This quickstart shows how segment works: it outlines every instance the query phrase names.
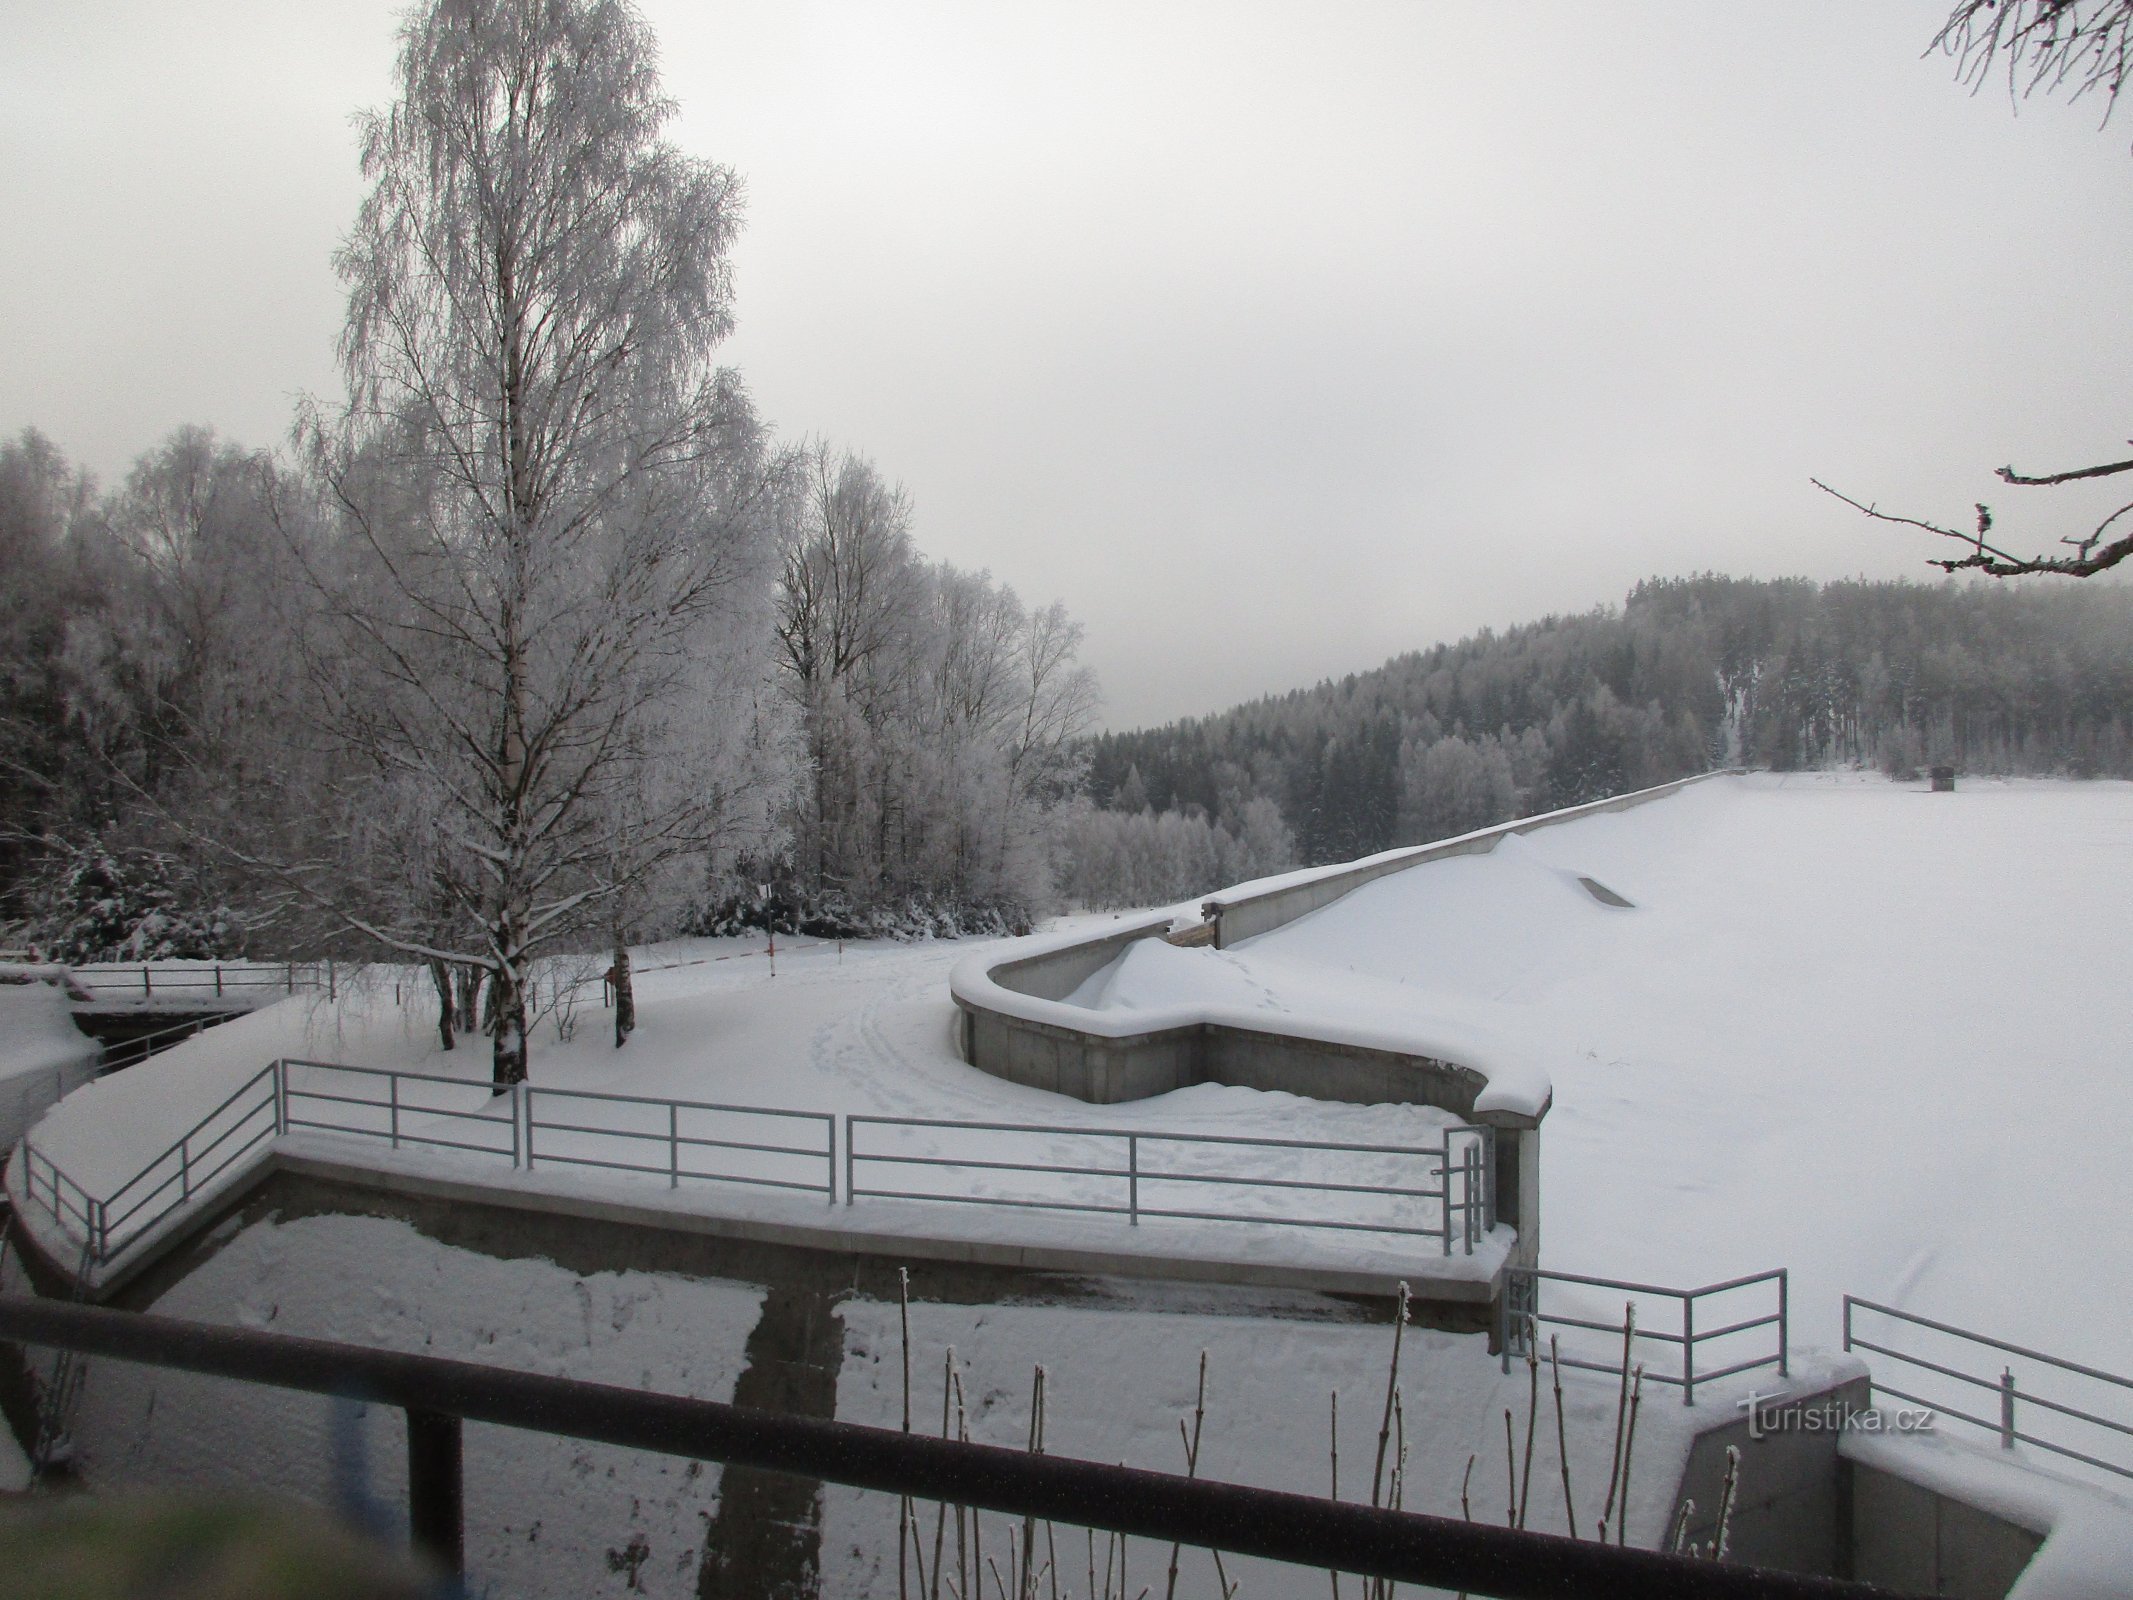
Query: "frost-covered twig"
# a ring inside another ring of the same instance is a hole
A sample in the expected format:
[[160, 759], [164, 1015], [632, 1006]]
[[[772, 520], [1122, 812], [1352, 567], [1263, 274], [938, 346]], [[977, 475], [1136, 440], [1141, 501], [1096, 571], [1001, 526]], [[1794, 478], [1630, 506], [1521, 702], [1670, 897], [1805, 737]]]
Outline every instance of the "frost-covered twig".
[[[1335, 1501], [1339, 1501], [1338, 1410], [1338, 1392], [1336, 1388], [1331, 1394], [1329, 1439], [1330, 1463], [1330, 1486], [1329, 1497]], [[1328, 1568], [1332, 1600], [1340, 1600], [1340, 1574], [1338, 1568]]]
[[1373, 1473], [1371, 1504], [1374, 1508], [1380, 1506], [1384, 1463], [1391, 1432], [1395, 1391], [1398, 1381], [1403, 1331], [1408, 1318], [1410, 1291], [1409, 1285], [1403, 1279], [1398, 1286], [1395, 1331], [1383, 1413]]
[[[929, 1593], [931, 1600], [939, 1600], [942, 1572], [948, 1504], [944, 1501], [937, 1506], [936, 1533], [933, 1560], [933, 1583]], [[951, 1414], [952, 1382], [955, 1366], [955, 1348], [950, 1344], [945, 1351], [942, 1403], [941, 1437], [945, 1440], [951, 1439]]]
[[1626, 1543], [1626, 1524], [1634, 1440], [1638, 1412], [1641, 1404], [1641, 1390], [1644, 1368], [1640, 1362], [1635, 1370], [1629, 1405], [1628, 1423], [1623, 1445], [1621, 1471], [1621, 1492], [1616, 1522], [1616, 1543], [1619, 1547]]
[[1558, 1433], [1559, 1457], [1562, 1476], [1567, 1534], [1573, 1539], [1577, 1538], [1572, 1491], [1559, 1356], [1559, 1337], [1551, 1333], [1551, 1366]]
[[1673, 1530], [1667, 1547], [1670, 1553], [1679, 1554], [1683, 1553], [1689, 1520], [1694, 1511], [1695, 1503], [1693, 1499], [1685, 1497], [1677, 1513]]
[[1712, 1553], [1714, 1560], [1724, 1560], [1729, 1553], [1730, 1533], [1730, 1519], [1736, 1502], [1741, 1453], [1737, 1446], [1728, 1445], [1727, 1450], [1728, 1467], [1723, 1484], [1717, 1522], [1717, 1529]]
[[[1178, 1421], [1184, 1444], [1188, 1479], [1195, 1477], [1203, 1422], [1209, 1352], [1204, 1348], [1200, 1353], [1196, 1398], [1191, 1427], [1188, 1435], [1183, 1418]], [[1170, 1556], [1164, 1600], [1175, 1600], [1181, 1545], [1174, 1541]]]
[[1605, 1542], [1608, 1521], [1613, 1514], [1621, 1468], [1623, 1430], [1625, 1426], [1635, 1322], [1635, 1302], [1625, 1302], [1624, 1337], [1617, 1419], [1607, 1493], [1598, 1522], [1598, 1534], [1601, 1542]]
[[1519, 1506], [1518, 1501], [1517, 1456], [1515, 1444], [1514, 1415], [1511, 1407], [1504, 1407], [1503, 1414], [1506, 1448], [1507, 1490], [1508, 1499], [1507, 1526], [1515, 1528], [1518, 1518]]
[[1516, 1527], [1523, 1529], [1527, 1523], [1530, 1500], [1530, 1485], [1538, 1407], [1538, 1372], [1537, 1327], [1529, 1317], [1525, 1342], [1529, 1377], [1529, 1405], [1523, 1464], [1517, 1502]]
[[[907, 1268], [899, 1267], [899, 1307], [902, 1338], [902, 1432], [911, 1432], [911, 1379], [908, 1304], [909, 1273]], [[911, 1539], [912, 1501], [907, 1494], [901, 1498], [899, 1522], [899, 1600], [909, 1600], [909, 1550]]]

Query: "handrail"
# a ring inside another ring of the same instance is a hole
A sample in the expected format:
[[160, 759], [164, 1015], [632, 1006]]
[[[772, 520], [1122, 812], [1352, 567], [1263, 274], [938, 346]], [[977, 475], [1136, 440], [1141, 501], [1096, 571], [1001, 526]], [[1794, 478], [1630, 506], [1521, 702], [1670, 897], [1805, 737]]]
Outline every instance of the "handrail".
[[[1144, 1218], [1245, 1223], [1436, 1239], [1449, 1255], [1455, 1236], [1469, 1256], [1493, 1223], [1486, 1210], [1493, 1165], [1493, 1130], [1461, 1124], [1444, 1125], [1438, 1144], [1387, 1145], [1176, 1132], [1152, 1128], [965, 1121], [947, 1119], [853, 1114], [845, 1117], [845, 1193], [848, 1206], [861, 1197], [988, 1205], [1124, 1216], [1133, 1227]], [[1358, 1183], [1152, 1167], [1142, 1161], [1143, 1144], [1291, 1151], [1417, 1159], [1434, 1164], [1418, 1184]], [[1197, 1184], [1237, 1189], [1348, 1195], [1440, 1202], [1435, 1225], [1412, 1226], [1389, 1221], [1273, 1215], [1160, 1206], [1143, 1198], [1146, 1187], [1164, 1184]], [[863, 1129], [904, 1128], [985, 1134], [1097, 1139], [1123, 1142], [1123, 1165], [1088, 1165], [1048, 1159], [1007, 1160], [989, 1145], [987, 1155], [960, 1156], [860, 1149]], [[867, 1164], [1016, 1173], [1036, 1177], [1089, 1177], [1124, 1184], [1116, 1203], [1058, 1195], [1036, 1198], [903, 1190], [862, 1182], [860, 1167]]]
[[411, 1518], [415, 1535], [452, 1560], [462, 1542], [459, 1422], [468, 1420], [777, 1472], [906, 1497], [1229, 1551], [1322, 1570], [1329, 1568], [1508, 1600], [1556, 1600], [1567, 1593], [1607, 1600], [1889, 1600], [1888, 1591], [1855, 1582], [1750, 1568], [1348, 1502], [777, 1412], [443, 1358], [94, 1307], [63, 1306], [10, 1297], [0, 1300], [0, 1337], [151, 1365], [401, 1407], [409, 1413]]
[[[1679, 1331], [1635, 1327], [1633, 1337], [1679, 1348], [1680, 1372], [1645, 1369], [1646, 1380], [1682, 1389], [1684, 1405], [1693, 1405], [1697, 1385], [1772, 1365], [1782, 1377], [1789, 1372], [1789, 1269], [1775, 1268], [1693, 1288], [1685, 1288], [1518, 1266], [1507, 1271], [1504, 1293], [1499, 1302], [1499, 1348], [1505, 1373], [1514, 1356], [1524, 1356], [1542, 1324], [1620, 1335], [1625, 1327], [1541, 1310], [1538, 1286], [1545, 1281], [1612, 1290], [1619, 1293], [1675, 1299], [1680, 1305]], [[1696, 1327], [1697, 1302], [1774, 1281], [1777, 1287], [1776, 1310], [1714, 1327]], [[1774, 1352], [1698, 1372], [1696, 1358], [1699, 1347], [1774, 1324], [1777, 1330]], [[1595, 1371], [1619, 1372], [1622, 1364], [1590, 1361], [1573, 1355], [1559, 1358], [1563, 1366]]]
[[1998, 1422], [1877, 1382], [1876, 1389], [1997, 1434], [2003, 1450], [2021, 1443], [2128, 1478], [2133, 1478], [2133, 1454], [2113, 1460], [2086, 1453], [2068, 1444], [2021, 1431], [2017, 1407], [2026, 1404], [2061, 1417], [2125, 1437], [2133, 1437], [2133, 1425], [2023, 1389], [2012, 1366], [2004, 1362], [1998, 1378], [1986, 1377], [1860, 1335], [1854, 1327], [1855, 1313], [1863, 1311], [2065, 1373], [2133, 1394], [2132, 1378], [1849, 1294], [1843, 1300], [1843, 1342], [1845, 1350], [1865, 1350], [1997, 1394], [2000, 1403]]

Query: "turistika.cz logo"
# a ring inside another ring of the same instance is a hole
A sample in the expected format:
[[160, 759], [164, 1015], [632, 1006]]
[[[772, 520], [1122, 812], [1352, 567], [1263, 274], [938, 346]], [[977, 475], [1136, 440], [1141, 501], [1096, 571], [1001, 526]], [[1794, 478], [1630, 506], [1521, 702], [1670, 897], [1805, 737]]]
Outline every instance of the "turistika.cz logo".
[[1878, 1408], [1858, 1405], [1839, 1397], [1827, 1397], [1811, 1401], [1789, 1400], [1755, 1391], [1736, 1404], [1748, 1412], [1748, 1428], [1751, 1441], [1774, 1435], [1851, 1432], [1908, 1434], [1933, 1430], [1936, 1414], [1923, 1407]]

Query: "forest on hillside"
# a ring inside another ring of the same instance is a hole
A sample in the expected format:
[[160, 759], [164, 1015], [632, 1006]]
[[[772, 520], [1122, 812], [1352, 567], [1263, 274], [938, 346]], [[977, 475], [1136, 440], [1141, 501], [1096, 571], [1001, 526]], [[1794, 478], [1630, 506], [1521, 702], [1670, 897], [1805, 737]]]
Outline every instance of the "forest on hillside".
[[1081, 817], [1067, 885], [1088, 904], [1143, 903], [1190, 895], [1225, 849], [1267, 871], [1279, 853], [1237, 851], [1235, 841], [1285, 827], [1301, 864], [1339, 861], [1730, 764], [1773, 769], [1861, 765], [1900, 775], [1943, 761], [1975, 773], [2133, 777], [2133, 592], [2121, 586], [1732, 579], [1711, 575], [1641, 582], [1620, 606], [1546, 620], [1401, 656], [1374, 670], [1160, 728], [1100, 735], [1089, 743], [1091, 812]]

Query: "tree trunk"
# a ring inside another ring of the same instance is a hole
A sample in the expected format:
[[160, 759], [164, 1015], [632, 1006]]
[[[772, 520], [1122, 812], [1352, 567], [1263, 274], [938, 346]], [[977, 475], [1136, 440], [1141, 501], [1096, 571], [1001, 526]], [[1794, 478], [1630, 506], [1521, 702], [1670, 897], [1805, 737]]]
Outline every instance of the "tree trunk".
[[632, 970], [628, 946], [618, 934], [615, 944], [614, 961], [608, 976], [613, 989], [615, 1033], [615, 1047], [622, 1048], [636, 1023]]
[[440, 1001], [439, 1026], [441, 1048], [446, 1051], [454, 1050], [456, 1044], [454, 1026], [456, 1005], [451, 968], [442, 960], [433, 958], [428, 964]]
[[498, 1093], [527, 1079], [527, 1031], [526, 998], [519, 973], [511, 960], [506, 959], [491, 968], [489, 978], [490, 1009], [493, 1015], [492, 1068], [493, 1087]]
[[472, 964], [463, 964], [454, 969], [453, 977], [457, 1002], [457, 1019], [460, 1030], [471, 1034], [481, 1030], [480, 996], [484, 969]]

